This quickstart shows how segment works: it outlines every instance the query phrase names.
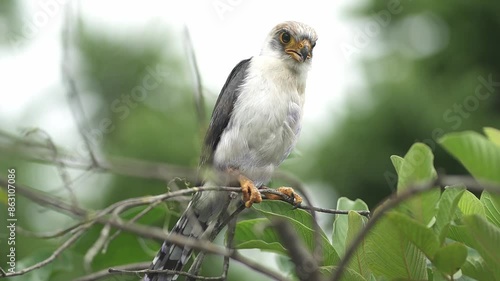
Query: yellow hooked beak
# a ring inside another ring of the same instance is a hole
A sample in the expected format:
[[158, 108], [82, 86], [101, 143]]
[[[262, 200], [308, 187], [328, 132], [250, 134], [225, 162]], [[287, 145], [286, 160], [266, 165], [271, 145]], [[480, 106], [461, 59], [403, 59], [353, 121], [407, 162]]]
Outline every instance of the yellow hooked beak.
[[290, 42], [293, 44], [291, 44], [285, 48], [285, 52], [298, 62], [304, 62], [307, 60], [312, 58], [312, 46], [311, 42], [307, 39], [303, 39], [303, 40], [296, 42]]

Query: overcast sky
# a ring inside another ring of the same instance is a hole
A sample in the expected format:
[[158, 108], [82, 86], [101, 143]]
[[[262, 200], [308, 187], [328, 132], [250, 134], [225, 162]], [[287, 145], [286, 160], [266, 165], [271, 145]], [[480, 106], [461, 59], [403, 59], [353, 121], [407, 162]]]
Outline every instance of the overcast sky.
[[[85, 0], [79, 6], [85, 19], [104, 29], [125, 33], [131, 28], [139, 30], [152, 22], [179, 30], [185, 25], [189, 28], [204, 85], [214, 93], [218, 93], [229, 73], [238, 61], [259, 53], [262, 43], [270, 29], [279, 22], [287, 20], [301, 21], [315, 28], [319, 36], [307, 87], [305, 122], [303, 138], [317, 139], [316, 132], [325, 127], [324, 119], [330, 118], [328, 122], [333, 128], [334, 119], [342, 114], [348, 87], [357, 86], [362, 82], [355, 67], [359, 52], [347, 56], [341, 46], [352, 43], [354, 34], [360, 29], [346, 14], [353, 5], [351, 1], [298, 1], [294, 0], [278, 1], [222, 0], [194, 1], [173, 1], [151, 0], [144, 1]], [[64, 98], [56, 99], [54, 94], [63, 92], [60, 71], [61, 52], [60, 39], [64, 10], [70, 1], [58, 0], [36, 1], [24, 0], [23, 29], [32, 31], [16, 35], [24, 38], [20, 47], [11, 44], [0, 48], [0, 77], [4, 77], [0, 89], [4, 102], [0, 103], [0, 122], [10, 130], [20, 127], [39, 127], [44, 129], [58, 142], [67, 142], [68, 131], [74, 132], [75, 126], [67, 106], [53, 101], [65, 102]], [[43, 116], [19, 116], [23, 109], [34, 104], [48, 110]]]

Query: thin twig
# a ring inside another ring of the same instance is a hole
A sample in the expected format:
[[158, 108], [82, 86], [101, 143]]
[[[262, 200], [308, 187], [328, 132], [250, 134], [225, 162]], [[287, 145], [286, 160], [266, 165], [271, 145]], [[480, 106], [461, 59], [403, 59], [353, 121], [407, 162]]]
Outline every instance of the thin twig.
[[[16, 193], [22, 195], [36, 203], [43, 206], [47, 206], [59, 211], [63, 211], [65, 213], [70, 215], [79, 217], [84, 218], [88, 215], [88, 211], [80, 207], [74, 206], [68, 204], [63, 200], [50, 196], [44, 192], [23, 186], [22, 184], [16, 183]], [[0, 188], [6, 189], [8, 185], [8, 181], [4, 178], [0, 178]]]
[[346, 215], [351, 211], [357, 212], [358, 214], [366, 217], [370, 217], [370, 211], [362, 210], [340, 210], [323, 208], [311, 206], [299, 205], [301, 206], [297, 206], [297, 208], [306, 210], [310, 210], [312, 209], [316, 211], [317, 212], [319, 212], [331, 214], [335, 214]]
[[69, 105], [80, 134], [83, 139], [93, 166], [99, 166], [88, 132], [90, 132], [90, 126], [88, 125], [83, 106], [80, 99], [76, 83], [71, 74], [70, 60], [70, 56], [71, 26], [72, 26], [71, 19], [73, 17], [70, 10], [72, 5], [68, 5], [65, 11], [65, 23], [62, 32], [62, 63], [61, 67], [62, 75], [67, 87], [67, 96]]
[[[236, 226], [236, 218], [234, 218], [229, 221], [227, 231], [226, 248], [231, 249], [233, 249], [233, 242], [235, 234]], [[221, 276], [221, 280], [223, 280], [223, 281], [227, 279], [230, 261], [229, 257], [224, 257], [223, 264], [223, 271]]]
[[[197, 253], [196, 257], [193, 262], [191, 266], [187, 272], [190, 274], [195, 276], [198, 275], [205, 257], [206, 256], [204, 252], [201, 252]], [[197, 279], [188, 277], [187, 276], [186, 281], [194, 281]]]
[[187, 55], [193, 78], [194, 92], [193, 90], [194, 95], [195, 109], [199, 125], [201, 130], [199, 131], [204, 131], [206, 124], [206, 120], [205, 103], [204, 99], [202, 82], [201, 78], [191, 37], [187, 25], [184, 28], [184, 44], [187, 50]]
[[[205, 238], [209, 241], [213, 241], [224, 227], [229, 224], [233, 220], [235, 220], [238, 214], [245, 209], [244, 205], [241, 201], [237, 205], [236, 210], [232, 213], [228, 215], [224, 212], [218, 219], [219, 220], [210, 234], [210, 236]], [[194, 275], [198, 275], [205, 257], [206, 256], [204, 252], [200, 252], [196, 257], [188, 272]], [[229, 195], [230, 200], [227, 200], [225, 204], [226, 204], [222, 210], [227, 210], [232, 200], [236, 199], [238, 195], [236, 192], [231, 192]], [[194, 279], [190, 278], [186, 278], [186, 281], [195, 281]]]
[[67, 167], [87, 171], [92, 170], [98, 172], [110, 172], [116, 174], [149, 179], [156, 179], [168, 182], [175, 178], [183, 178], [190, 182], [199, 183], [200, 179], [196, 168], [185, 167], [164, 163], [148, 161], [116, 156], [106, 156], [106, 162], [102, 158], [97, 165], [86, 159], [83, 159], [78, 155], [68, 152], [61, 148], [57, 147], [58, 153], [57, 158], [54, 159], [52, 151], [46, 144], [35, 140], [29, 140], [25, 138], [21, 138], [0, 130], [0, 150], [4, 153], [23, 158], [38, 163], [53, 165], [60, 163]]
[[40, 268], [50, 263], [56, 259], [61, 253], [76, 242], [85, 232], [88, 227], [84, 225], [80, 227], [80, 229], [75, 233], [52, 253], [49, 257], [44, 260], [33, 265], [13, 273], [6, 273], [4, 272], [2, 277], [10, 277], [22, 275], [32, 271]]
[[[62, 210], [73, 215], [84, 218], [88, 221], [85, 227], [89, 227], [94, 223], [109, 224], [114, 227], [134, 233], [142, 237], [164, 240], [176, 245], [189, 247], [196, 250], [221, 256], [227, 256], [263, 274], [276, 280], [286, 280], [283, 276], [255, 262], [240, 255], [235, 251], [223, 248], [205, 240], [203, 241], [183, 236], [179, 234], [172, 233], [168, 235], [158, 228], [147, 227], [128, 223], [112, 217], [104, 217], [102, 213], [106, 213], [115, 208], [108, 208], [103, 212], [98, 212], [98, 215], [94, 215], [90, 216], [90, 212], [78, 207], [69, 207], [61, 200], [53, 198], [41, 192], [35, 191], [20, 184], [16, 184], [16, 188], [17, 192], [42, 205], [50, 207], [57, 210]], [[241, 188], [219, 187], [202, 187], [198, 188], [191, 188], [188, 193], [204, 190], [235, 191], [241, 191]], [[8, 183], [5, 179], [0, 178], [0, 187], [5, 189]], [[243, 209], [239, 209], [227, 218], [231, 219]], [[61, 249], [53, 254], [58, 254], [67, 247], [65, 243]], [[179, 195], [184, 194], [185, 190], [181, 190], [173, 193]], [[15, 275], [24, 274], [25, 270], [14, 273]], [[224, 226], [218, 226], [215, 230], [220, 231]], [[162, 196], [166, 198], [172, 196], [172, 194], [167, 194]]]
[[[105, 269], [98, 271], [85, 276], [83, 276], [74, 280], [75, 281], [95, 281], [106, 278], [109, 278], [110, 275], [119, 274], [121, 274], [117, 272], [115, 273], [110, 271], [109, 269]], [[150, 263], [148, 262], [140, 262], [142, 263], [137, 263], [118, 266], [113, 268], [113, 269], [117, 271], [122, 270], [140, 270], [148, 267]]]
[[94, 243], [87, 251], [84, 257], [84, 268], [87, 272], [91, 272], [92, 270], [91, 266], [92, 262], [95, 257], [103, 247], [107, 238], [109, 237], [109, 234], [111, 230], [111, 225], [109, 224], [105, 224], [103, 228], [101, 230], [99, 237]]
[[110, 268], [109, 271], [111, 273], [121, 273], [137, 275], [135, 274], [157, 273], [160, 273], [174, 275], [187, 276], [185, 277], [190, 278], [196, 280], [221, 280], [221, 278], [219, 277], [208, 277], [197, 275], [192, 274], [184, 271], [168, 270], [153, 270], [149, 269], [143, 270], [125, 270]]
[[236, 251], [234, 251], [230, 256], [232, 259], [237, 261], [254, 270], [274, 279], [274, 280], [281, 281], [288, 281], [288, 279], [279, 274], [274, 271], [262, 266], [262, 265], [252, 260], [246, 258], [240, 254]]
[[275, 228], [284, 246], [287, 250], [291, 259], [295, 266], [295, 270], [299, 279], [305, 281], [316, 281], [320, 280], [319, 269], [317, 260], [310, 252], [298, 236], [295, 229], [284, 219], [276, 218], [271, 220], [272, 224]]
[[26, 137], [33, 134], [37, 134], [44, 138], [46, 142], [47, 146], [52, 152], [53, 156], [53, 160], [55, 164], [56, 168], [63, 183], [63, 187], [68, 191], [69, 197], [73, 205], [79, 206], [78, 201], [72, 187], [72, 182], [71, 178], [66, 169], [64, 162], [58, 160], [58, 155], [59, 153], [57, 148], [49, 134], [43, 130], [37, 128], [37, 129], [26, 131]]
[[16, 231], [20, 234], [24, 236], [36, 238], [41, 239], [51, 239], [55, 238], [60, 237], [68, 233], [74, 232], [78, 227], [82, 225], [82, 223], [81, 222], [61, 230], [54, 233], [39, 234], [26, 230], [19, 226], [16, 226]]
[[[121, 232], [120, 228], [110, 237], [111, 228], [111, 224], [105, 224], [100, 233], [99, 237], [92, 246], [87, 252], [84, 257], [84, 266], [87, 271], [91, 271], [91, 264], [96, 255], [101, 251], [105, 253], [109, 242], [118, 236]], [[161, 202], [157, 201], [150, 204], [143, 210], [132, 218], [126, 223], [132, 223], [143, 216], [148, 212], [155, 206]], [[114, 209], [112, 213], [114, 218], [117, 219], [119, 218], [119, 214], [123, 212], [126, 208], [123, 206]], [[107, 212], [104, 212], [99, 215], [103, 215]]]
[[[149, 205], [143, 210], [138, 214], [133, 217], [133, 218], [128, 221], [130, 222], [134, 222], [138, 220], [138, 219], [142, 217], [148, 212], [161, 203], [159, 202], [155, 203], [152, 203]], [[109, 243], [117, 237], [121, 232], [121, 230], [119, 229], [108, 238], [102, 248], [103, 253], [104, 252], [106, 252], [108, 247]]]

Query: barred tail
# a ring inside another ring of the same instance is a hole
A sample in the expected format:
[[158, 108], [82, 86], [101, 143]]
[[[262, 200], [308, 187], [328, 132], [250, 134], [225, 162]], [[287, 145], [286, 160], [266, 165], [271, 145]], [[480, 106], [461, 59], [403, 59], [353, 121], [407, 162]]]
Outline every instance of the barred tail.
[[[151, 264], [150, 269], [157, 270], [166, 270], [164, 269], [180, 271], [189, 259], [193, 250], [188, 247], [180, 246], [164, 241], [158, 253]], [[207, 221], [202, 221], [204, 220], [203, 216], [200, 217], [195, 210], [191, 207], [192, 203], [190, 203], [185, 213], [181, 217], [172, 230], [171, 233], [180, 234], [184, 236], [197, 239], [208, 229]], [[178, 276], [174, 274], [161, 273], [149, 273], [144, 277], [144, 281], [167, 281], [176, 280]]]
[[[224, 226], [229, 215], [238, 210], [241, 211], [244, 206], [239, 196], [231, 196], [230, 193], [214, 191], [205, 191], [195, 193], [186, 210], [174, 227], [171, 232], [195, 239], [207, 239], [212, 240]], [[180, 271], [189, 259], [192, 252], [191, 247], [179, 246], [165, 241], [151, 264], [150, 269], [159, 270], [171, 270]], [[149, 273], [144, 277], [144, 281], [167, 281], [176, 280], [178, 276], [174, 274], [162, 273]], [[213, 183], [206, 183], [208, 187]]]

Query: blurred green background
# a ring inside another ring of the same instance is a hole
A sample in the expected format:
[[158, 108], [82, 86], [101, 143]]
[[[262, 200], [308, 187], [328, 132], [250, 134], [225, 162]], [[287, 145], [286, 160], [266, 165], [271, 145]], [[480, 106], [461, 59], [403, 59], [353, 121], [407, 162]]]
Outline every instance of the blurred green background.
[[[500, 1], [488, 0], [477, 3], [466, 1], [368, 1], [361, 1], [357, 8], [344, 11], [346, 19], [356, 20], [353, 42], [346, 44], [338, 43], [338, 51], [357, 54], [356, 63], [362, 78], [360, 83], [345, 90], [346, 102], [345, 114], [335, 116], [334, 126], [329, 126], [330, 120], [318, 120], [319, 128], [324, 124], [324, 130], [313, 144], [301, 143], [298, 155], [284, 163], [283, 169], [294, 174], [310, 188], [309, 195], [323, 207], [334, 207], [338, 196], [364, 199], [372, 208], [395, 189], [396, 176], [388, 156], [404, 154], [415, 141], [424, 141], [434, 150], [437, 171], [452, 174], [465, 173], [464, 169], [440, 148], [436, 141], [442, 134], [454, 131], [479, 130], [484, 126], [500, 127], [500, 54], [499, 49], [500, 19]], [[90, 25], [84, 17], [71, 20], [70, 53], [72, 57], [71, 74], [77, 83], [91, 133], [93, 146], [104, 161], [124, 157], [171, 164], [195, 170], [200, 152], [200, 144], [207, 124], [199, 121], [193, 95], [195, 80], [183, 43], [182, 33], [172, 31], [169, 27], [152, 24], [145, 29], [132, 30], [126, 34], [114, 35], [111, 27]], [[119, 200], [165, 192], [169, 176], [165, 174], [165, 180], [121, 175], [99, 171], [67, 170], [71, 177], [80, 205], [90, 209], [101, 209]], [[29, 236], [24, 232], [51, 233], [69, 226], [73, 220], [17, 196], [19, 226], [25, 230], [17, 236], [17, 252], [19, 269], [47, 256], [61, 240], [39, 239]], [[20, 152], [15, 139], [2, 133], [0, 145], [0, 176], [4, 178], [8, 167], [17, 168], [17, 182], [39, 189], [69, 201], [56, 167], [34, 162]], [[151, 260], [160, 244], [156, 241], [146, 241], [124, 232], [109, 245], [107, 252], [97, 255], [91, 267], [94, 271], [117, 265]], [[85, 253], [98, 236], [101, 226], [96, 226], [49, 267], [13, 280], [69, 280], [85, 274], [82, 264]], [[4, 49], [13, 47], [12, 35], [21, 32], [25, 12], [16, 0], [0, 1], [1, 34], [0, 41]], [[139, 222], [167, 228], [172, 226], [180, 209], [175, 203], [158, 208]], [[23, 108], [24, 124], [46, 114], [45, 104], [52, 102], [70, 108], [63, 94], [56, 100], [42, 100], [35, 106]], [[14, 129], [18, 126], [3, 118], [1, 130], [20, 137], [44, 142], [43, 134], [37, 133], [25, 137]], [[238, 266], [232, 266], [230, 280], [255, 280], [255, 276]], [[220, 259], [210, 259], [203, 273], [215, 276], [220, 271]], [[66, 150], [80, 159], [88, 160], [88, 154], [83, 145], [74, 145]], [[0, 267], [6, 265], [4, 228], [0, 232]], [[209, 117], [216, 95], [205, 95], [205, 120]], [[4, 195], [0, 213], [5, 219]], [[323, 73], [333, 84], [336, 78]], [[136, 280], [131, 277], [115, 280]], [[76, 128], [72, 137], [78, 139]]]

